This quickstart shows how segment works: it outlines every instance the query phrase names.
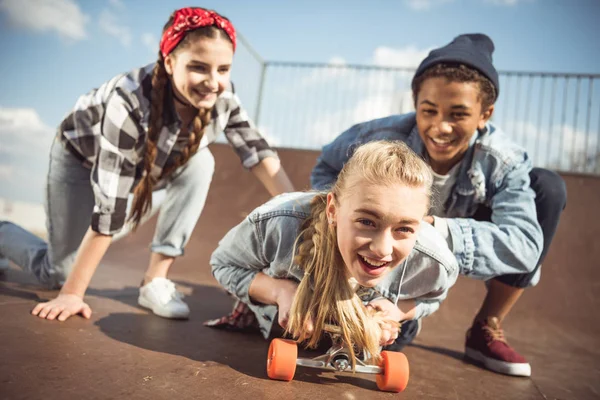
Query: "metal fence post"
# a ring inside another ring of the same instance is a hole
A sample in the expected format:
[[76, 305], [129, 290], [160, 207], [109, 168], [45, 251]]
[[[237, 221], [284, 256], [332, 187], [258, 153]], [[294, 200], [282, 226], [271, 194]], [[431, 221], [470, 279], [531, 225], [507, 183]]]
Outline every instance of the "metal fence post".
[[257, 96], [255, 113], [254, 120], [256, 126], [259, 126], [259, 121], [262, 104], [263, 93], [265, 82], [266, 75], [266, 71], [268, 66], [267, 62], [262, 63], [261, 74], [259, 80], [259, 88]]

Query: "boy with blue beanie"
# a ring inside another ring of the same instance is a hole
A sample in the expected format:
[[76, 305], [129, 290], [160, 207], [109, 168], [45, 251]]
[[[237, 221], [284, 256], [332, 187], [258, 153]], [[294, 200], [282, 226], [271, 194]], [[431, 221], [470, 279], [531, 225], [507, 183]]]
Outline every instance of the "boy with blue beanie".
[[[566, 188], [563, 180], [555, 172], [533, 167], [526, 151], [514, 143], [490, 120], [499, 91], [499, 77], [492, 61], [494, 43], [485, 34], [465, 34], [457, 37], [450, 43], [429, 53], [418, 68], [411, 84], [416, 112], [403, 115], [396, 115], [355, 125], [324, 147], [311, 176], [312, 188], [323, 190], [336, 181], [337, 174], [359, 144], [375, 140], [401, 140], [424, 157], [434, 172], [434, 191], [436, 198], [426, 220], [442, 233], [458, 261], [462, 275], [487, 281], [487, 294], [466, 336], [465, 355], [493, 371], [516, 376], [531, 376], [531, 367], [525, 358], [509, 345], [501, 328], [501, 323], [527, 287], [534, 286], [540, 279], [540, 265], [548, 250], [566, 202]], [[405, 321], [395, 347], [399, 349], [415, 337], [417, 321]]]

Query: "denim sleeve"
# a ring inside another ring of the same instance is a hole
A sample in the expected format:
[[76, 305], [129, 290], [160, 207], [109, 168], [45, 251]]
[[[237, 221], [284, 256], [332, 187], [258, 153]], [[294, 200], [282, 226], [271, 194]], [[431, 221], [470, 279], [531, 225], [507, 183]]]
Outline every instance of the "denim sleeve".
[[522, 162], [511, 170], [503, 179], [496, 183], [496, 194], [491, 198], [492, 222], [483, 222], [468, 218], [451, 218], [447, 220], [452, 239], [453, 251], [459, 263], [461, 273], [480, 279], [489, 279], [501, 275], [527, 273], [535, 268], [543, 248], [543, 237], [541, 228], [537, 220], [534, 191], [530, 187], [529, 172], [531, 168], [528, 162]]
[[[458, 264], [454, 255], [447, 245], [446, 241], [436, 228], [422, 220], [417, 241], [413, 250], [406, 263], [409, 269], [405, 279], [399, 288], [400, 300], [414, 299], [416, 303], [415, 320], [430, 315], [438, 309], [440, 304], [447, 296], [448, 291], [456, 282], [459, 272]], [[405, 274], [398, 270], [397, 274]]]
[[234, 228], [221, 240], [217, 249], [213, 252], [210, 262], [214, 278], [229, 292], [239, 299], [247, 304], [256, 304], [250, 299], [248, 290], [258, 271], [277, 278], [295, 279], [290, 271], [291, 257], [296, 236], [295, 229], [286, 229], [299, 223], [297, 218], [283, 215], [259, 219], [252, 214]]
[[424, 296], [415, 299], [416, 306], [415, 311], [415, 320], [428, 316], [432, 314], [439, 309], [441, 303], [447, 296], [449, 290], [456, 280], [457, 274], [451, 283], [446, 284], [442, 285], [439, 289], [431, 292]]
[[[439, 309], [441, 302], [443, 298], [439, 300], [433, 300], [417, 299], [416, 301], [415, 316], [414, 320], [417, 320], [423, 318], [432, 314]], [[444, 294], [444, 298], [446, 297]]]
[[352, 154], [354, 148], [353, 144], [357, 142], [359, 130], [359, 125], [355, 125], [341, 134], [332, 142], [324, 146], [310, 177], [312, 188], [318, 190], [325, 190], [330, 188], [335, 182], [339, 173]]
[[210, 260], [213, 275], [218, 282], [229, 292], [242, 301], [247, 304], [251, 303], [248, 292], [250, 285], [257, 273], [269, 266], [269, 262], [265, 258], [261, 250], [262, 245], [260, 236], [256, 224], [248, 216], [244, 221], [229, 231], [226, 235], [219, 243], [218, 247], [213, 253]]
[[427, 274], [437, 273], [437, 277], [435, 277], [435, 283], [432, 290], [415, 298], [416, 305], [415, 314], [415, 319], [419, 319], [427, 316], [433, 313], [439, 309], [441, 302], [445, 300], [451, 287], [454, 285], [458, 277], [458, 269], [456, 266], [456, 261], [453, 260], [453, 264], [448, 266], [440, 265], [435, 269], [433, 268], [428, 270]]

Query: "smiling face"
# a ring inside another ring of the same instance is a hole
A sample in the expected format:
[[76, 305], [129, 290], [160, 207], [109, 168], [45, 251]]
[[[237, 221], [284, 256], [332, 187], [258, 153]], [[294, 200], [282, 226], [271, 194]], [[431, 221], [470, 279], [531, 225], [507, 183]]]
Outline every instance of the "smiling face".
[[195, 40], [190, 40], [188, 45], [177, 49], [166, 57], [164, 61], [165, 68], [172, 80], [174, 95], [180, 102], [198, 109], [204, 108], [208, 109], [213, 107], [219, 94], [228, 87], [230, 80], [230, 71], [233, 58], [233, 45], [228, 39], [221, 37], [212, 38], [208, 37], [200, 37]]
[[335, 225], [339, 250], [350, 277], [355, 278], [361, 286], [373, 287], [387, 274], [396, 267], [407, 257], [414, 247], [420, 223], [428, 208], [428, 199], [427, 190], [423, 187], [410, 187], [400, 183], [385, 185], [368, 183], [363, 180], [356, 183], [348, 193], [338, 199], [330, 192], [327, 199], [327, 216]]
[[468, 148], [472, 137], [478, 129], [483, 129], [493, 112], [493, 104], [483, 111], [479, 84], [475, 82], [460, 82], [450, 81], [443, 77], [433, 77], [427, 79], [422, 83], [416, 98], [416, 119], [419, 132], [428, 153], [432, 169], [439, 174], [446, 174], [455, 164], [461, 160]]

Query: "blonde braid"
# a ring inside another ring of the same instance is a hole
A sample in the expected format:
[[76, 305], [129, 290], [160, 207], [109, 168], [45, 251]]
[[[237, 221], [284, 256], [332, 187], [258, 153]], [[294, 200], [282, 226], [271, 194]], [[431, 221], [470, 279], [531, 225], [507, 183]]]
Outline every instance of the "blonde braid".
[[[152, 191], [159, 178], [152, 176], [152, 170], [157, 154], [157, 140], [163, 125], [163, 111], [164, 93], [168, 75], [164, 66], [164, 59], [160, 50], [157, 61], [153, 71], [152, 80], [151, 107], [144, 159], [144, 175], [140, 181], [134, 189], [134, 197], [132, 207], [128, 221], [133, 223], [132, 230], [136, 230], [142, 218], [152, 207]], [[189, 136], [188, 144], [170, 167], [164, 169], [161, 178], [167, 176], [180, 166], [185, 164], [198, 150], [205, 128], [210, 122], [211, 110], [199, 110], [193, 122], [193, 128]], [[191, 42], [203, 38], [212, 38], [221, 37], [231, 42], [231, 38], [224, 30], [214, 26], [206, 26], [188, 32], [171, 53], [175, 52], [189, 46]], [[176, 10], [170, 16], [163, 28], [163, 34], [173, 23]]]
[[[369, 312], [350, 284], [344, 263], [338, 249], [335, 228], [329, 225], [326, 214], [326, 194], [319, 194], [311, 201], [311, 216], [305, 221], [297, 243], [297, 254], [294, 258], [294, 263], [304, 269], [305, 275], [299, 285], [290, 313], [287, 331], [294, 337], [306, 339], [308, 347], [317, 347], [327, 324], [333, 324], [339, 327], [341, 336], [350, 349], [353, 368], [355, 364], [355, 348], [367, 351], [375, 361], [379, 361], [379, 341], [382, 332], [380, 325], [382, 318]], [[314, 331], [307, 336], [304, 329], [308, 320], [313, 323]]]
[[[350, 275], [339, 251], [336, 228], [328, 223], [326, 212], [327, 202], [327, 194], [317, 194], [311, 202], [311, 214], [304, 222], [294, 248], [295, 256], [293, 262], [306, 272], [298, 287], [290, 313], [287, 332], [300, 340], [306, 339], [310, 348], [316, 346], [328, 322], [338, 326], [343, 340], [348, 344], [354, 360], [354, 349], [368, 352], [375, 361], [380, 360], [379, 347], [383, 324], [394, 323], [381, 314], [367, 309], [349, 282]], [[342, 169], [335, 184], [330, 191], [337, 205], [359, 187], [361, 182], [377, 185], [389, 186], [399, 184], [414, 188], [422, 189], [428, 202], [430, 197], [433, 176], [429, 166], [404, 143], [398, 142], [374, 141], [359, 147]], [[313, 322], [314, 329], [312, 333], [306, 335], [305, 328], [307, 321]]]

